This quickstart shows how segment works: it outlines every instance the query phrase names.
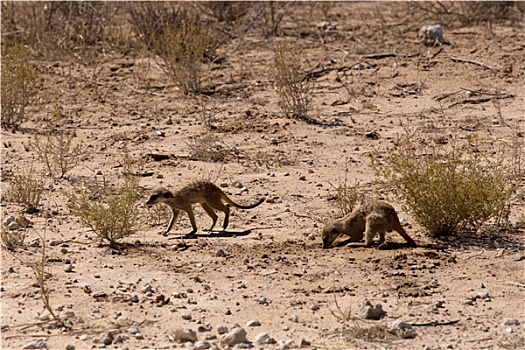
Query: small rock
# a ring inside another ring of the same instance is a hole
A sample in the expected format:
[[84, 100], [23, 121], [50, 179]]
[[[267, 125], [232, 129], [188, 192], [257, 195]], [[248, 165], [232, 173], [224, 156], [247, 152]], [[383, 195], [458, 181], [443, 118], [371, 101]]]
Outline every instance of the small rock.
[[175, 331], [175, 340], [179, 342], [190, 342], [194, 343], [197, 339], [197, 334], [194, 330], [187, 328], [180, 328]]
[[142, 289], [141, 287], [141, 292], [144, 293], [146, 293], [152, 291], [152, 288], [150, 284], [148, 282]]
[[225, 251], [223, 249], [219, 249], [215, 252], [215, 256], [218, 257], [225, 257], [226, 255]]
[[222, 335], [223, 334], [227, 333], [229, 330], [227, 326], [225, 325], [219, 325], [218, 324], [217, 329], [218, 334]]
[[11, 223], [16, 221], [15, 217], [11, 215], [10, 215], [4, 220], [3, 224], [7, 226], [8, 225]]
[[261, 325], [260, 321], [255, 319], [256, 320], [251, 320], [247, 322], [247, 326], [250, 327], [252, 327], [261, 326]]
[[133, 294], [130, 299], [130, 301], [134, 303], [138, 303], [139, 301], [138, 295], [137, 294]]
[[13, 222], [15, 221], [8, 223], [7, 226], [8, 230], [18, 230], [20, 227], [17, 222]]
[[245, 329], [241, 327], [238, 327], [233, 329], [228, 333], [223, 335], [221, 338], [220, 342], [221, 346], [234, 346], [241, 343], [246, 343], [247, 341], [247, 333]]
[[328, 21], [324, 21], [316, 24], [316, 27], [319, 29], [326, 31], [333, 31], [337, 29], [336, 25], [335, 25]]
[[416, 334], [415, 330], [413, 329], [411, 325], [407, 323], [402, 320], [395, 320], [391, 325], [389, 329], [389, 332], [396, 335], [401, 338], [406, 339], [411, 338], [415, 338]]
[[297, 323], [299, 320], [299, 319], [297, 315], [293, 315], [290, 317], [290, 321], [295, 322], [293, 323]]
[[510, 318], [505, 318], [503, 321], [503, 325], [506, 326], [519, 326], [520, 323], [519, 320]]
[[196, 350], [205, 350], [211, 348], [211, 344], [209, 342], [205, 341], [197, 341], [196, 343], [195, 341], [194, 348]]
[[46, 349], [48, 348], [45, 342], [47, 340], [43, 338], [40, 339], [37, 339], [27, 344], [22, 348], [25, 349]]
[[64, 270], [65, 272], [69, 273], [73, 272], [74, 266], [72, 264], [68, 264], [68, 266], [67, 264]]
[[74, 350], [76, 349], [75, 345], [71, 344], [67, 344], [65, 348], [67, 350]]
[[266, 297], [262, 296], [261, 295], [258, 299], [259, 304], [263, 304], [263, 305], [267, 304], [267, 300]]
[[436, 46], [444, 44], [449, 44], [443, 37], [443, 29], [441, 25], [428, 25], [422, 27], [419, 32], [419, 38], [422, 43], [426, 46]]
[[193, 317], [189, 314], [182, 314], [181, 317], [185, 320], [191, 320], [192, 318]]
[[257, 345], [272, 344], [276, 344], [276, 340], [275, 339], [270, 337], [267, 333], [263, 332], [261, 333], [259, 333], [254, 339], [254, 343]]
[[360, 310], [362, 318], [369, 319], [378, 320], [386, 314], [382, 308], [382, 304], [378, 303], [374, 305], [368, 300], [364, 300]]
[[301, 339], [300, 346], [301, 348], [306, 347], [307, 347], [311, 346], [311, 342], [305, 339]]
[[139, 332], [134, 334], [135, 338], [140, 340], [144, 339], [144, 336]]
[[130, 327], [128, 330], [129, 333], [133, 335], [138, 334], [136, 333], [140, 333], [138, 329], [134, 327]]
[[101, 343], [107, 346], [112, 344], [114, 340], [114, 334], [111, 332], [105, 332], [100, 334], [96, 337], [94, 341], [96, 343]]

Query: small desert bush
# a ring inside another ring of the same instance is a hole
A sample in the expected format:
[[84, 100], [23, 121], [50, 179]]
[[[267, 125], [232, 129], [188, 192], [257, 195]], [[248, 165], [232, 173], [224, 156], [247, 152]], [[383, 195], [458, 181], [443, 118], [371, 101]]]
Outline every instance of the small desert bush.
[[125, 29], [119, 14], [125, 5], [118, 2], [96, 1], [36, 1], [32, 2], [4, 1], [2, 5], [2, 43], [10, 46], [20, 44], [30, 47], [33, 55], [38, 58], [51, 59], [77, 58], [86, 63], [86, 59], [101, 54], [105, 55], [112, 50], [125, 52], [133, 46], [133, 38]]
[[37, 154], [38, 158], [45, 164], [51, 176], [62, 178], [77, 165], [83, 152], [83, 146], [82, 141], [75, 144], [73, 141], [76, 135], [74, 130], [61, 130], [55, 135], [49, 134], [45, 135], [43, 141], [40, 136], [35, 134], [34, 141], [30, 144]]
[[55, 177], [62, 178], [78, 164], [84, 149], [82, 141], [74, 142], [76, 135], [75, 129], [67, 128], [64, 124], [64, 119], [62, 111], [62, 107], [58, 99], [54, 103], [54, 110], [49, 120], [47, 120], [48, 125], [44, 136], [34, 135], [33, 142], [30, 143], [31, 148], [36, 152], [40, 161], [44, 163], [50, 175]]
[[175, 29], [167, 27], [155, 43], [156, 50], [161, 58], [162, 62], [161, 67], [170, 78], [181, 90], [185, 94], [192, 94], [201, 92], [205, 70], [204, 67], [206, 58], [211, 58], [215, 55], [216, 43], [215, 39], [206, 28], [197, 24], [187, 23], [183, 23], [179, 28]]
[[1, 126], [6, 129], [15, 130], [19, 128], [21, 124], [29, 119], [26, 113], [26, 108], [29, 104], [31, 99], [36, 93], [37, 74], [34, 68], [30, 62], [29, 52], [20, 44], [15, 46], [6, 48], [2, 47], [1, 91]]
[[5, 248], [10, 251], [14, 251], [18, 248], [24, 246], [24, 242], [27, 235], [26, 230], [27, 229], [10, 230], [7, 226], [2, 223], [1, 225], [0, 234], [1, 241]]
[[218, 45], [216, 39], [204, 24], [197, 13], [191, 13], [182, 5], [175, 3], [145, 3], [130, 3], [129, 10], [133, 27], [147, 48], [160, 58], [158, 64], [166, 74], [181, 90], [185, 94], [191, 94], [200, 92], [202, 88], [202, 82], [205, 71], [204, 65], [212, 60]]
[[275, 49], [273, 58], [270, 69], [270, 78], [273, 82], [274, 87], [281, 100], [281, 104], [283, 111], [287, 117], [306, 120], [313, 92], [312, 84], [309, 80], [305, 78], [305, 74], [301, 69], [301, 55], [297, 48], [288, 45], [284, 45]]
[[90, 188], [84, 187], [78, 188], [65, 192], [68, 201], [67, 205], [70, 210], [81, 219], [82, 222], [93, 230], [97, 236], [103, 240], [107, 241], [112, 245], [116, 245], [118, 241], [131, 235], [135, 232], [138, 218], [138, 214], [137, 203], [139, 198], [138, 185], [138, 180], [130, 176], [126, 180], [116, 191], [112, 191], [108, 188]]
[[9, 199], [17, 204], [21, 205], [29, 213], [34, 213], [38, 211], [44, 189], [44, 185], [42, 181], [34, 177], [32, 169], [26, 174], [21, 174], [13, 176], [9, 181], [9, 186], [10, 186], [8, 194]]
[[450, 150], [440, 146], [433, 149], [429, 152], [411, 144], [384, 157], [381, 163], [378, 158], [372, 158], [372, 165], [378, 178], [395, 186], [418, 223], [432, 236], [458, 234], [467, 230], [475, 230], [493, 218], [498, 224], [508, 216], [509, 204], [515, 190], [510, 181], [511, 169], [504, 161], [502, 154], [496, 155], [481, 151], [471, 141], [464, 145], [454, 144]]
[[344, 177], [337, 185], [330, 184], [336, 191], [335, 199], [337, 207], [340, 211], [342, 216], [344, 216], [352, 211], [363, 198], [363, 196], [359, 189], [359, 183], [350, 184], [350, 180], [348, 178], [349, 171], [348, 166], [348, 160], [345, 168], [345, 172]]

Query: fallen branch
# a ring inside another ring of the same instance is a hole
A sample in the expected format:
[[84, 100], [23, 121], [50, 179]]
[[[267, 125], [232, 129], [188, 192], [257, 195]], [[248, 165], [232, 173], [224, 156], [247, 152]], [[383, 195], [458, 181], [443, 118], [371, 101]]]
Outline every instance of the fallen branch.
[[451, 57], [451, 60], [455, 62], [471, 63], [472, 64], [478, 65], [482, 67], [490, 70], [494, 72], [496, 72], [496, 69], [492, 68], [494, 67], [488, 66], [488, 65], [478, 61], [469, 60], [457, 57]]
[[461, 320], [457, 319], [459, 320], [446, 321], [442, 322], [438, 321], [433, 321], [421, 323], [408, 323], [412, 326], [433, 326], [431, 327], [439, 326], [452, 325], [457, 323]]
[[363, 56], [363, 58], [372, 59], [380, 59], [390, 57], [397, 57], [397, 54], [393, 53], [380, 53], [376, 54], [372, 54]]

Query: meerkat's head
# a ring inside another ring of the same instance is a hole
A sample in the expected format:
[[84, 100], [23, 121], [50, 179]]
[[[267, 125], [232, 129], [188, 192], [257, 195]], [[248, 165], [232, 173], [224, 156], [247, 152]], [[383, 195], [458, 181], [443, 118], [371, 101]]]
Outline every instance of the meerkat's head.
[[332, 244], [338, 236], [342, 233], [342, 228], [339, 226], [341, 226], [339, 222], [328, 222], [324, 227], [322, 233], [322, 247], [325, 248], [330, 248]]
[[165, 203], [167, 199], [168, 199], [173, 197], [172, 193], [168, 190], [164, 188], [158, 188], [153, 191], [153, 192], [148, 200], [146, 204], [149, 207], [153, 206], [154, 204]]

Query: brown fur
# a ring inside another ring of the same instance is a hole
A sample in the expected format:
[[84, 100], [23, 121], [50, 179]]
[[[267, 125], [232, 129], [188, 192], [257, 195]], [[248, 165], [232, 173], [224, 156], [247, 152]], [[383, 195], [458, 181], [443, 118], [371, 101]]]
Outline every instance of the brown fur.
[[190, 233], [190, 235], [197, 232], [197, 228], [193, 211], [192, 205], [196, 204], [200, 204], [213, 221], [209, 231], [211, 231], [215, 225], [218, 217], [215, 213], [215, 210], [221, 211], [225, 213], [223, 228], [225, 230], [229, 223], [230, 208], [224, 202], [237, 208], [244, 209], [251, 209], [263, 203], [266, 198], [262, 198], [254, 204], [245, 206], [234, 203], [224, 192], [211, 182], [205, 181], [197, 181], [191, 183], [174, 193], [164, 188], [157, 188], [152, 194], [147, 202], [147, 206], [163, 203], [169, 206], [172, 211], [172, 216], [167, 229], [163, 235], [168, 235], [178, 215], [181, 210], [187, 212], [193, 229]]
[[395, 210], [390, 204], [380, 201], [370, 201], [361, 205], [341, 219], [330, 221], [324, 226], [322, 234], [323, 248], [329, 248], [338, 236], [342, 234], [346, 235], [350, 237], [349, 242], [357, 242], [365, 238], [365, 246], [370, 247], [373, 239], [378, 233], [379, 237], [379, 249], [386, 247], [385, 238], [385, 232], [395, 230], [413, 247], [417, 246], [414, 240], [410, 238], [401, 225], [397, 214]]

